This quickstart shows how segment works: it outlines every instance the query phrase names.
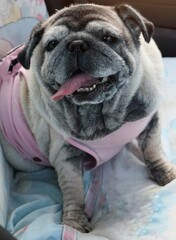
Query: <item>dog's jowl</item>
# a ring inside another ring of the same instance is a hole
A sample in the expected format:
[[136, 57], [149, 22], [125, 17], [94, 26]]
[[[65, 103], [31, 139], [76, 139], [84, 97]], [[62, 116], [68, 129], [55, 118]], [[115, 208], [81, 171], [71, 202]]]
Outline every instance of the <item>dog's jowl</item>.
[[15, 169], [29, 171], [38, 169], [44, 166], [53, 166], [57, 173], [59, 186], [63, 194], [63, 223], [83, 232], [88, 232], [91, 228], [84, 210], [83, 170], [97, 167], [117, 154], [124, 145], [136, 138], [142, 151], [144, 160], [153, 178], [161, 185], [165, 185], [176, 177], [175, 169], [165, 158], [162, 148], [160, 134], [160, 120], [158, 112], [159, 106], [159, 93], [160, 83], [163, 77], [163, 69], [161, 55], [152, 38], [154, 28], [153, 24], [142, 16], [138, 11], [127, 5], [122, 5], [114, 7], [108, 7], [91, 4], [78, 4], [62, 9], [45, 21], [37, 25], [32, 32], [26, 45], [15, 49], [2, 60], [0, 67], [1, 90], [0, 113], [0, 125], [1, 131], [0, 138], [5, 157]]

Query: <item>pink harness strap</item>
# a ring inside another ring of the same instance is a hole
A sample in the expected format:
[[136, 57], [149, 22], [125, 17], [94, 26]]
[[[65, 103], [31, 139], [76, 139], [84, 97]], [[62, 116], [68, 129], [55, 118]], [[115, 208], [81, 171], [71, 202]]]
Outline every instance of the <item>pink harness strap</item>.
[[85, 162], [85, 168], [88, 169], [96, 168], [98, 166], [104, 163], [109, 160], [117, 154], [124, 146], [124, 145], [128, 143], [137, 137], [145, 128], [151, 119], [153, 115], [154, 114], [150, 114], [150, 115], [142, 119], [132, 122], [128, 122], [126, 123], [121, 127], [112, 133], [100, 139], [94, 140], [89, 140], [87, 141], [74, 138], [70, 138], [65, 140], [74, 146], [86, 152], [92, 156], [95, 158], [90, 161]]
[[15, 65], [11, 73], [8, 72], [10, 64], [11, 64], [11, 60], [15, 59], [18, 53], [22, 48], [21, 47], [5, 57], [2, 62], [0, 66], [0, 127], [3, 133], [7, 140], [21, 155], [24, 159], [28, 159], [33, 160], [35, 157], [42, 160], [41, 164], [49, 165], [47, 157], [43, 154], [42, 154], [37, 145], [34, 137], [32, 133], [29, 129], [23, 113], [21, 108], [19, 96], [20, 82], [19, 74], [25, 74], [25, 78], [27, 77], [28, 71], [21, 71], [21, 65], [19, 64]]

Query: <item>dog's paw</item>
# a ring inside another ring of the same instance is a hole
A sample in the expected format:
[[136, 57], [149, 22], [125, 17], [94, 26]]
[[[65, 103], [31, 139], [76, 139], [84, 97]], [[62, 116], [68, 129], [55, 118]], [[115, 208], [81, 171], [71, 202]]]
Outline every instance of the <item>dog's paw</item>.
[[164, 186], [169, 183], [175, 179], [176, 179], [176, 168], [174, 167], [170, 168], [170, 169], [162, 167], [160, 168], [151, 168], [150, 171], [152, 178], [154, 178], [156, 181], [160, 186]]
[[88, 220], [85, 214], [83, 213], [79, 214], [76, 212], [70, 211], [72, 212], [68, 212], [64, 214], [63, 219], [63, 224], [67, 225], [83, 233], [87, 233], [91, 231], [91, 228]]

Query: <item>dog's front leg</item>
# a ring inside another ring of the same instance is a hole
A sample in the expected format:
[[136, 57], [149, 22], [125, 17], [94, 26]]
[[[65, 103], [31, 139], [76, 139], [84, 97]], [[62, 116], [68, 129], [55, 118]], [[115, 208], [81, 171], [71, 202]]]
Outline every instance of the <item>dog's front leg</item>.
[[155, 113], [153, 117], [148, 125], [144, 131], [139, 135], [138, 139], [139, 145], [141, 148], [143, 154], [144, 160], [149, 169], [150, 172], [153, 178], [162, 186], [166, 185], [168, 183], [176, 178], [176, 170], [174, 166], [168, 161], [167, 160], [164, 154], [161, 141], [161, 132], [159, 118], [158, 113]]
[[61, 191], [63, 195], [63, 223], [72, 227], [82, 232], [89, 232], [90, 230], [89, 223], [84, 211], [84, 200], [83, 177], [83, 169], [82, 169], [84, 154], [79, 150], [72, 146], [68, 144], [64, 144], [62, 148], [59, 153], [58, 157], [54, 163], [54, 166], [58, 176], [58, 180]]

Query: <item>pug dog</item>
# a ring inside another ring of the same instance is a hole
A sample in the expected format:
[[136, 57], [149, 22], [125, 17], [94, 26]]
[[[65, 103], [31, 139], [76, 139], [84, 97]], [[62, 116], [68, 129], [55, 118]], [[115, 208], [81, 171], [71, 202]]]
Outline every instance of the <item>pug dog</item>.
[[[58, 11], [47, 20], [37, 25], [32, 32], [28, 43], [24, 46], [13, 51], [10, 58], [8, 70], [9, 77], [17, 79], [14, 83], [17, 94], [12, 94], [13, 103], [12, 108], [14, 125], [23, 143], [8, 137], [9, 129], [4, 126], [1, 118], [1, 142], [5, 156], [12, 166], [21, 170], [30, 171], [46, 165], [52, 166], [57, 173], [59, 185], [63, 195], [63, 223], [68, 225], [82, 232], [87, 232], [91, 230], [89, 222], [84, 210], [83, 169], [91, 169], [96, 167], [115, 156], [123, 146], [132, 140], [137, 139], [146, 165], [152, 177], [162, 186], [176, 178], [176, 170], [167, 160], [163, 152], [160, 134], [159, 102], [160, 96], [160, 83], [163, 77], [163, 68], [161, 55], [156, 45], [152, 39], [154, 28], [153, 24], [142, 16], [138, 11], [128, 5], [121, 5], [113, 7], [90, 4], [76, 4]], [[23, 123], [31, 133], [29, 140], [25, 140], [26, 131], [20, 133]], [[20, 121], [17, 108], [21, 109], [21, 115], [24, 119], [19, 128], [16, 122]], [[27, 150], [22, 151], [22, 144], [26, 146]], [[8, 95], [4, 89], [4, 98]], [[1, 112], [1, 116], [8, 111]], [[29, 154], [29, 149], [34, 152]]]

